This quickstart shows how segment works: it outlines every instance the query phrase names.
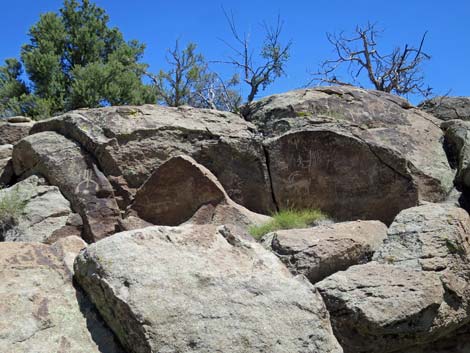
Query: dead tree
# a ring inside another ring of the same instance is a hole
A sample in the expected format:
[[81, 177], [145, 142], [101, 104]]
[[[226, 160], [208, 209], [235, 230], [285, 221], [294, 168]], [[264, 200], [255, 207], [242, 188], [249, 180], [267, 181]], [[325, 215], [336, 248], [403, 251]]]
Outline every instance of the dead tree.
[[[420, 94], [426, 97], [432, 94], [432, 89], [424, 84], [424, 77], [422, 73], [422, 63], [432, 58], [422, 50], [424, 45], [427, 32], [423, 34], [419, 46], [411, 46], [407, 44], [403, 47], [396, 47], [391, 53], [381, 54], [377, 47], [377, 39], [380, 32], [375, 25], [370, 23], [364, 27], [357, 27], [353, 35], [347, 36], [342, 32], [338, 34], [327, 33], [327, 38], [334, 48], [336, 59], [327, 60], [322, 63], [319, 71], [313, 74], [314, 77], [310, 83], [316, 81], [321, 83], [345, 85], [358, 84], [364, 73], [376, 90], [402, 95], [413, 94]], [[337, 77], [338, 69], [343, 66], [347, 66], [348, 74], [352, 77], [352, 82], [344, 81]]]
[[263, 44], [260, 50], [255, 54], [250, 42], [250, 35], [246, 33], [242, 35], [238, 32], [233, 13], [228, 14], [224, 9], [225, 15], [233, 38], [233, 42], [222, 40], [229, 47], [233, 54], [227, 60], [218, 62], [232, 65], [241, 72], [242, 81], [249, 86], [249, 93], [247, 97], [247, 103], [252, 102], [261, 89], [263, 90], [277, 79], [285, 74], [285, 67], [290, 55], [291, 41], [285, 44], [281, 43], [281, 36], [283, 24], [279, 15], [276, 23], [273, 27], [264, 22], [262, 25], [264, 32]]

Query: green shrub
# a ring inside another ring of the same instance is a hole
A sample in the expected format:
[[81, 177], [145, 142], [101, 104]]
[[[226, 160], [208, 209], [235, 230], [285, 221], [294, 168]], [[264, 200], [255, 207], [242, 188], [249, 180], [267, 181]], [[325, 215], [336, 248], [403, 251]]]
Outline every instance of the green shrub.
[[7, 191], [0, 191], [0, 240], [2, 240], [6, 232], [15, 228], [18, 224], [22, 213], [26, 205], [25, 199], [22, 194], [18, 188], [14, 188]]
[[319, 221], [327, 220], [328, 216], [319, 210], [315, 209], [296, 210], [292, 209], [280, 211], [272, 215], [273, 219], [268, 222], [258, 226], [254, 226], [249, 229], [250, 234], [255, 238], [258, 239], [269, 233], [277, 230], [286, 229], [307, 228], [312, 226]]

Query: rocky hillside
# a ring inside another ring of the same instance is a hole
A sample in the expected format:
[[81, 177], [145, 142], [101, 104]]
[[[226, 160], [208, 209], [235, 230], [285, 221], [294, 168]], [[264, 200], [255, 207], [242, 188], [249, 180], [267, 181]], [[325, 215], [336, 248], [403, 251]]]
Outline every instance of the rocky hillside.
[[[470, 219], [467, 213], [470, 181], [470, 126], [465, 115], [470, 109], [470, 99], [439, 97], [416, 108], [403, 99], [388, 94], [351, 87], [326, 87], [294, 91], [268, 97], [244, 107], [241, 115], [187, 107], [173, 108], [150, 105], [77, 110], [35, 123], [19, 116], [0, 123], [0, 224], [0, 352], [19, 353], [175, 353], [179, 352], [338, 353], [469, 353], [470, 349]], [[259, 239], [252, 238], [253, 229], [272, 224], [284, 210], [320, 210], [330, 218], [299, 229], [271, 229]]]

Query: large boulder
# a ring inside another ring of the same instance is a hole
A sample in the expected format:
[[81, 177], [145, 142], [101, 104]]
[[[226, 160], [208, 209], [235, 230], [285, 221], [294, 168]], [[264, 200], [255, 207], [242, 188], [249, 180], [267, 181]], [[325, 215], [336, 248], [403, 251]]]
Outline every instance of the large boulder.
[[150, 105], [138, 107], [110, 107], [87, 110], [80, 110], [37, 123], [32, 132], [52, 130], [60, 133], [78, 142], [81, 146], [95, 157], [102, 171], [109, 177], [121, 199], [122, 209], [131, 201], [135, 189], [140, 187], [162, 163], [171, 157], [183, 154], [190, 156], [213, 172], [234, 201], [254, 211], [264, 213], [275, 209], [262, 144], [255, 139], [255, 127], [237, 115], [226, 112], [186, 107], [173, 108]]
[[389, 229], [384, 245], [374, 254], [373, 261], [367, 264], [354, 266], [343, 272], [339, 272], [316, 284], [322, 295], [331, 315], [335, 333], [346, 352], [404, 352], [406, 347], [421, 346], [450, 335], [460, 327], [470, 322], [470, 245], [469, 241], [470, 227], [470, 218], [464, 210], [448, 204], [427, 204], [402, 211], [397, 217]]
[[449, 165], [442, 145], [443, 135], [437, 119], [409, 105], [407, 101], [386, 93], [341, 86], [299, 90], [264, 98], [244, 108], [245, 118], [254, 123], [267, 139], [265, 144], [275, 200], [280, 208], [293, 207], [312, 207], [321, 209], [339, 220], [377, 219], [389, 224], [400, 210], [417, 205], [421, 201], [443, 201], [452, 188], [454, 173]]
[[160, 166], [142, 186], [137, 192], [131, 208], [132, 213], [136, 213], [139, 218], [156, 225], [164, 225], [175, 226], [187, 221], [192, 217], [190, 222], [198, 224], [235, 224], [246, 228], [266, 222], [271, 218], [253, 212], [231, 200], [218, 180], [209, 170], [188, 156], [179, 156], [171, 158]]
[[0, 201], [5, 207], [0, 211], [1, 217], [10, 219], [14, 223], [7, 229], [0, 229], [0, 239], [7, 241], [35, 242], [52, 243], [60, 238], [75, 235], [80, 237], [81, 231], [80, 226], [75, 225], [73, 222], [77, 215], [72, 212], [69, 201], [65, 199], [56, 186], [50, 186], [46, 184], [44, 180], [34, 175], [22, 181], [7, 189], [0, 190]]
[[13, 163], [16, 174], [22, 177], [26, 177], [31, 174], [38, 174], [44, 176], [50, 184], [58, 187], [62, 193], [70, 202], [74, 211], [81, 215], [84, 225], [83, 235], [86, 241], [93, 242], [109, 235], [115, 233], [120, 217], [120, 211], [115, 200], [112, 187], [107, 179], [99, 169], [91, 156], [82, 150], [78, 144], [54, 132], [44, 132], [28, 136], [15, 145], [13, 152]]
[[68, 262], [86, 245], [78, 238], [68, 238], [60, 241], [53, 246], [35, 243], [0, 243], [0, 352], [11, 353], [84, 353], [122, 353], [114, 339], [113, 335], [99, 319], [91, 304], [82, 293], [74, 288]]
[[419, 108], [428, 113], [431, 114], [437, 118], [445, 121], [450, 120], [457, 119], [466, 120], [470, 120], [470, 97], [458, 97], [440, 96], [425, 101], [420, 104]]
[[0, 145], [10, 144], [14, 144], [23, 138], [29, 135], [30, 131], [35, 124], [32, 122], [11, 122], [7, 121], [0, 121]]
[[262, 242], [265, 246], [276, 254], [290, 270], [293, 274], [304, 274], [313, 284], [336, 272], [344, 270], [351, 266], [370, 261], [373, 254], [382, 244], [387, 235], [387, 228], [383, 223], [376, 221], [352, 221], [320, 226], [304, 229], [281, 230], [269, 234], [262, 238]]
[[0, 187], [7, 185], [11, 182], [14, 174], [12, 161], [11, 158], [13, 147], [10, 143], [6, 145], [0, 145]]
[[91, 245], [77, 257], [74, 268], [77, 281], [89, 295], [129, 353], [186, 352], [231, 352], [302, 353], [343, 352], [331, 331], [329, 316], [319, 295], [305, 279], [293, 277], [282, 263], [259, 244], [244, 239], [228, 227], [218, 227], [211, 225], [186, 225], [179, 227], [151, 227], [139, 230], [120, 233]]

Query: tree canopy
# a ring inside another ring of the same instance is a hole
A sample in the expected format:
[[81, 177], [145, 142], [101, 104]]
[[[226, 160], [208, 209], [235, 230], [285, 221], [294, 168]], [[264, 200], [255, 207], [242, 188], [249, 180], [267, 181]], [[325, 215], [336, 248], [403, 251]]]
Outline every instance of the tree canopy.
[[[65, 0], [59, 13], [45, 13], [29, 31], [30, 42], [22, 47], [21, 58], [31, 84], [31, 93], [27, 95], [25, 90], [18, 90], [15, 96], [22, 111], [32, 115], [49, 115], [83, 107], [96, 107], [108, 104], [114, 105], [151, 103], [156, 100], [151, 88], [142, 82], [142, 77], [148, 65], [140, 63], [145, 46], [137, 41], [126, 42], [119, 30], [108, 26], [109, 18], [104, 10], [88, 0]], [[11, 85], [21, 86], [18, 70], [10, 79]], [[8, 65], [2, 69], [8, 70]]]

